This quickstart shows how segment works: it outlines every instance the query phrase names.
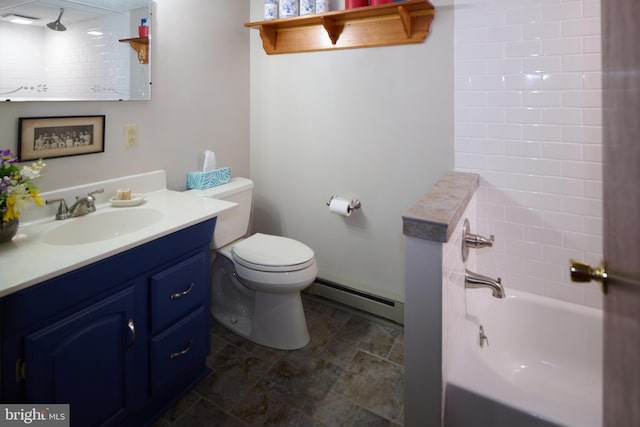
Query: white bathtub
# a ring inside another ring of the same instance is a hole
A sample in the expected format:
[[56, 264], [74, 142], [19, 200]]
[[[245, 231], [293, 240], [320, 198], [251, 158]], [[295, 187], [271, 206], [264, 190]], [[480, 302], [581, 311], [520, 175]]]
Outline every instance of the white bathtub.
[[[506, 289], [507, 299], [493, 298], [488, 290], [468, 289], [466, 293], [466, 317], [461, 326], [463, 339], [456, 342], [448, 369], [447, 383], [481, 396], [500, 405], [489, 405], [495, 413], [505, 406], [514, 408], [525, 416], [565, 426], [576, 427], [602, 427], [602, 311], [513, 290]], [[479, 344], [479, 328], [481, 324], [489, 342], [481, 348]], [[460, 405], [459, 401], [447, 402], [447, 412], [463, 410], [449, 405]], [[496, 420], [503, 419], [499, 414], [483, 414]], [[496, 421], [490, 425], [496, 426], [500, 422]]]

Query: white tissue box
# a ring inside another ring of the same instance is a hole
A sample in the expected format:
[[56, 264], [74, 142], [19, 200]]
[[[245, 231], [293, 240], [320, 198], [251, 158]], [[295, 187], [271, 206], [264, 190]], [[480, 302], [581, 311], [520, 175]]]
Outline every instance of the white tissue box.
[[189, 172], [187, 175], [187, 185], [188, 189], [204, 189], [224, 184], [230, 182], [231, 178], [231, 170], [228, 166], [205, 172]]

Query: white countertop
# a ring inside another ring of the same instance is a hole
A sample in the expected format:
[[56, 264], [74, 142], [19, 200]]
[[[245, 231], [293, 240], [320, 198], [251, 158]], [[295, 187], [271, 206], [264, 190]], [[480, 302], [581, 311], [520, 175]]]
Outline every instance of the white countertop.
[[[6, 295], [103, 259], [217, 216], [221, 213], [236, 206], [237, 204], [220, 200], [199, 197], [186, 193], [161, 189], [146, 193], [144, 203], [133, 207], [114, 207], [108, 202], [98, 203], [96, 212], [80, 217], [63, 220], [55, 220], [53, 214], [46, 218], [23, 223], [22, 218], [18, 232], [11, 242], [0, 245], [0, 297]], [[44, 242], [43, 237], [48, 231], [72, 221], [80, 221], [86, 217], [115, 210], [134, 209], [139, 207], [162, 211], [162, 217], [156, 222], [128, 234], [93, 243], [69, 245], [57, 245]]]

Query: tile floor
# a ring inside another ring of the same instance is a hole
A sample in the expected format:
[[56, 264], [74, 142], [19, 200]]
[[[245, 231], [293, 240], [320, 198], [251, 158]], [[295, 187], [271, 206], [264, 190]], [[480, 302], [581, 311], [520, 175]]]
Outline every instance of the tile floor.
[[153, 427], [179, 426], [184, 427], [213, 426], [236, 427], [259, 426], [333, 427], [344, 426], [367, 427], [403, 425], [404, 402], [403, 327], [317, 297], [304, 295], [303, 299], [311, 341], [305, 348], [294, 351], [273, 350], [253, 343], [231, 333], [212, 320], [211, 333], [211, 353], [207, 362], [212, 372], [159, 419], [154, 422]]

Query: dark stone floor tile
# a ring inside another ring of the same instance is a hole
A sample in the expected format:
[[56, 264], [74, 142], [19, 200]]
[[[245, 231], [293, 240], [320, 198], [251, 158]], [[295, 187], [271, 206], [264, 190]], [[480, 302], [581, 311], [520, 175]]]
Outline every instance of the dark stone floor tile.
[[335, 427], [343, 427], [350, 426], [353, 419], [360, 408], [357, 404], [350, 400], [339, 394], [330, 392], [322, 401], [318, 402], [317, 407], [310, 410], [313, 417], [328, 426]]
[[173, 423], [169, 421], [163, 416], [153, 421], [150, 425], [150, 427], [171, 427]]
[[308, 316], [307, 323], [310, 336], [310, 342], [300, 351], [316, 354], [322, 351], [338, 333], [343, 325], [342, 321], [330, 317], [314, 315], [316, 316]]
[[403, 366], [404, 366], [404, 343], [399, 341], [396, 341], [396, 342], [393, 346], [388, 357], [388, 359]]
[[268, 373], [264, 376], [263, 385], [289, 404], [298, 408], [314, 407], [317, 402], [323, 400], [343, 373], [343, 369], [331, 363], [307, 353], [297, 352], [290, 354], [272, 366]]
[[319, 356], [325, 360], [344, 368], [347, 367], [359, 350], [357, 343], [355, 344], [349, 343], [336, 338], [334, 338], [322, 351]]
[[326, 304], [320, 299], [312, 296], [306, 295], [302, 292], [301, 297], [302, 301], [304, 310], [306, 315], [317, 314], [322, 315], [328, 308]]
[[271, 348], [260, 345], [253, 342], [232, 332], [213, 319], [212, 319], [210, 328], [212, 335], [212, 341], [221, 338], [227, 342], [232, 344], [237, 347], [253, 354], [263, 360], [274, 362], [288, 354], [288, 351]]
[[337, 336], [338, 339], [358, 345], [360, 349], [383, 357], [387, 356], [400, 333], [400, 328], [397, 326], [386, 325], [379, 322], [361, 317], [353, 316], [348, 321]]
[[210, 341], [210, 352], [207, 358], [207, 366], [211, 367], [211, 362], [216, 355], [226, 347], [229, 343], [223, 338], [216, 336], [212, 335]]
[[363, 408], [355, 416], [351, 425], [354, 427], [383, 427], [400, 426], [400, 424], [396, 424], [387, 419], [379, 416]]
[[200, 400], [193, 406], [180, 418], [172, 425], [176, 427], [247, 427], [246, 425], [236, 418], [212, 404], [204, 400]]
[[404, 425], [404, 417], [405, 413], [404, 410], [404, 406], [403, 409], [397, 421], [400, 425]]
[[209, 365], [212, 371], [207, 377], [196, 386], [195, 390], [206, 399], [223, 409], [230, 410], [261, 378], [268, 370], [271, 364], [258, 358], [250, 353], [244, 351], [232, 345], [228, 345], [212, 358]]
[[383, 417], [390, 419], [396, 419], [400, 416], [404, 402], [404, 369], [400, 366], [387, 360], [360, 351], [348, 367], [344, 375], [339, 378], [332, 391], [339, 393]]
[[159, 423], [157, 426], [170, 425], [174, 422], [201, 399], [201, 396], [192, 390], [180, 399], [178, 401], [172, 408], [165, 412], [159, 421], [162, 420], [166, 422], [166, 424]]
[[404, 339], [402, 327], [339, 305], [314, 296], [302, 296], [311, 340], [305, 348], [294, 351], [284, 351], [261, 346], [235, 334], [215, 321], [211, 322], [211, 352], [206, 363], [212, 370], [210, 375], [151, 425], [154, 427], [182, 426], [187, 427], [213, 426], [234, 427], [262, 426], [293, 427], [350, 427], [401, 426], [404, 419]]
[[350, 312], [337, 308], [329, 306], [325, 312], [323, 316], [334, 320], [342, 325], [346, 324], [346, 322], [353, 316]]
[[233, 414], [244, 422], [252, 426], [297, 427], [309, 427], [322, 426], [311, 418], [277, 398], [275, 394], [269, 389], [261, 384], [259, 384], [251, 390], [249, 394], [239, 403], [233, 411]]

